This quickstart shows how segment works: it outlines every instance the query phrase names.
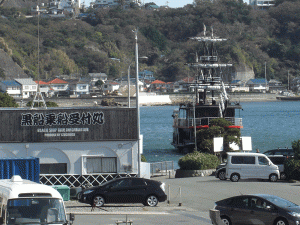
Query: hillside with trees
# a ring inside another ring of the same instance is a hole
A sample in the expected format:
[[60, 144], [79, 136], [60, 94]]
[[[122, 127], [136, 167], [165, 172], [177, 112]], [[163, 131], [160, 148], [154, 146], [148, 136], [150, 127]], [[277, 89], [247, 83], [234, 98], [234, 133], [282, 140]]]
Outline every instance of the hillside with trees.
[[[156, 78], [166, 81], [174, 81], [195, 73], [186, 64], [194, 61], [196, 52], [202, 52], [200, 44], [189, 39], [189, 38], [203, 33], [203, 23], [209, 32], [213, 26], [213, 35], [228, 38], [227, 42], [218, 47], [218, 55], [227, 63], [232, 63], [236, 66], [246, 66], [254, 71], [256, 77], [264, 77], [266, 61], [268, 79], [275, 78], [287, 84], [287, 70], [292, 78], [299, 75], [300, 48], [299, 44], [300, 30], [300, 1], [278, 1], [276, 5], [268, 10], [258, 10], [240, 1], [220, 0], [212, 2], [200, 0], [196, 6], [188, 5], [182, 8], [172, 9], [162, 9], [155, 11], [134, 7], [124, 10], [120, 8], [108, 9], [89, 9], [88, 17], [83, 20], [67, 18], [63, 19], [53, 19], [41, 17], [39, 23], [40, 47], [39, 62], [41, 79], [49, 79], [62, 74], [73, 74], [79, 76], [85, 76], [89, 73], [102, 72], [107, 73], [110, 79], [119, 77], [126, 74], [130, 63], [133, 75], [134, 71], [134, 50], [135, 42], [133, 30], [138, 27], [139, 56], [148, 56], [148, 61], [140, 63], [140, 70], [146, 69], [154, 72]], [[27, 75], [36, 79], [38, 70], [38, 21], [36, 17], [28, 18], [24, 17], [29, 13], [28, 8], [6, 8], [0, 8], [0, 46]], [[2, 79], [6, 78], [9, 74], [3, 74]], [[116, 57], [119, 61], [110, 59]]]

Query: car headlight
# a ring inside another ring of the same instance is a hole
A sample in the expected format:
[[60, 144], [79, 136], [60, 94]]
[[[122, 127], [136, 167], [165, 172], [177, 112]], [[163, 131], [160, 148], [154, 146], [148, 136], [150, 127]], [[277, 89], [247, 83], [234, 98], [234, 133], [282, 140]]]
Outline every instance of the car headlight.
[[83, 192], [84, 195], [92, 193], [94, 190], [87, 190]]
[[289, 212], [287, 213], [294, 217], [300, 217], [300, 213], [294, 212]]

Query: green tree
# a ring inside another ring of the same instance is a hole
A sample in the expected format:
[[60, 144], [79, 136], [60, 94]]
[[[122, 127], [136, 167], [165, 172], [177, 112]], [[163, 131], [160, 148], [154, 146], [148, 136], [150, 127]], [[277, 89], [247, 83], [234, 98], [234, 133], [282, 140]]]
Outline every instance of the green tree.
[[10, 96], [6, 93], [0, 93], [0, 107], [17, 107], [19, 106], [16, 102], [14, 98]]
[[200, 152], [213, 153], [213, 138], [216, 137], [223, 137], [224, 145], [224, 151], [227, 152], [232, 151], [231, 147], [230, 149], [230, 143], [234, 143], [238, 145], [240, 144], [240, 138], [241, 134], [239, 129], [233, 128], [228, 128], [233, 124], [223, 118], [216, 118], [218, 119], [213, 119], [210, 123], [210, 127], [207, 129], [202, 129], [198, 130], [196, 134], [197, 136], [197, 147]]
[[95, 86], [100, 87], [105, 83], [101, 80], [98, 80], [95, 84]]

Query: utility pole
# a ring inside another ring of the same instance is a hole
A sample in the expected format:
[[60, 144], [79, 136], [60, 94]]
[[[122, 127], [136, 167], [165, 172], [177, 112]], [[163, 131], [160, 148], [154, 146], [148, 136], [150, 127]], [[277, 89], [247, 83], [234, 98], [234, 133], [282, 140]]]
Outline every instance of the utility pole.
[[139, 102], [139, 82], [138, 65], [138, 38], [137, 33], [138, 35], [138, 30], [137, 28], [133, 31], [135, 34], [135, 55], [136, 73], [136, 102], [137, 120], [137, 126], [138, 148], [138, 177], [142, 176], [141, 175], [140, 170], [141, 163], [140, 146], [140, 119]]
[[289, 79], [289, 69], [288, 72], [288, 92], [289, 90], [289, 82], [290, 84]]
[[266, 88], [265, 89], [267, 92], [267, 80], [266, 75], [267, 77], [266, 72], [266, 60], [265, 62], [265, 82]]

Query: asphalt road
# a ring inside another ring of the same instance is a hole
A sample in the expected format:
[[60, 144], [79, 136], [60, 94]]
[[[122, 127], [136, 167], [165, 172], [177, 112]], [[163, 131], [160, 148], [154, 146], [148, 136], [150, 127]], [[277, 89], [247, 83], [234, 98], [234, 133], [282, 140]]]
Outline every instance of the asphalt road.
[[166, 192], [170, 198], [168, 202], [159, 203], [157, 207], [145, 207], [141, 204], [115, 204], [107, 205], [99, 209], [98, 208], [91, 212], [91, 207], [81, 204], [79, 204], [75, 201], [66, 202], [67, 212], [75, 212], [75, 220], [74, 225], [106, 224], [104, 225], [115, 224], [117, 220], [123, 221], [132, 220], [134, 225], [166, 224], [164, 225], [195, 224], [206, 225], [211, 224], [209, 217], [209, 209], [214, 208], [214, 202], [232, 196], [243, 194], [256, 194], [260, 193], [276, 195], [289, 200], [300, 205], [300, 195], [298, 194], [300, 189], [300, 183], [291, 183], [280, 181], [273, 183], [268, 181], [256, 180], [241, 180], [235, 183], [228, 180], [222, 181], [212, 176], [207, 177], [179, 178], [158, 177], [152, 178], [166, 183]]

